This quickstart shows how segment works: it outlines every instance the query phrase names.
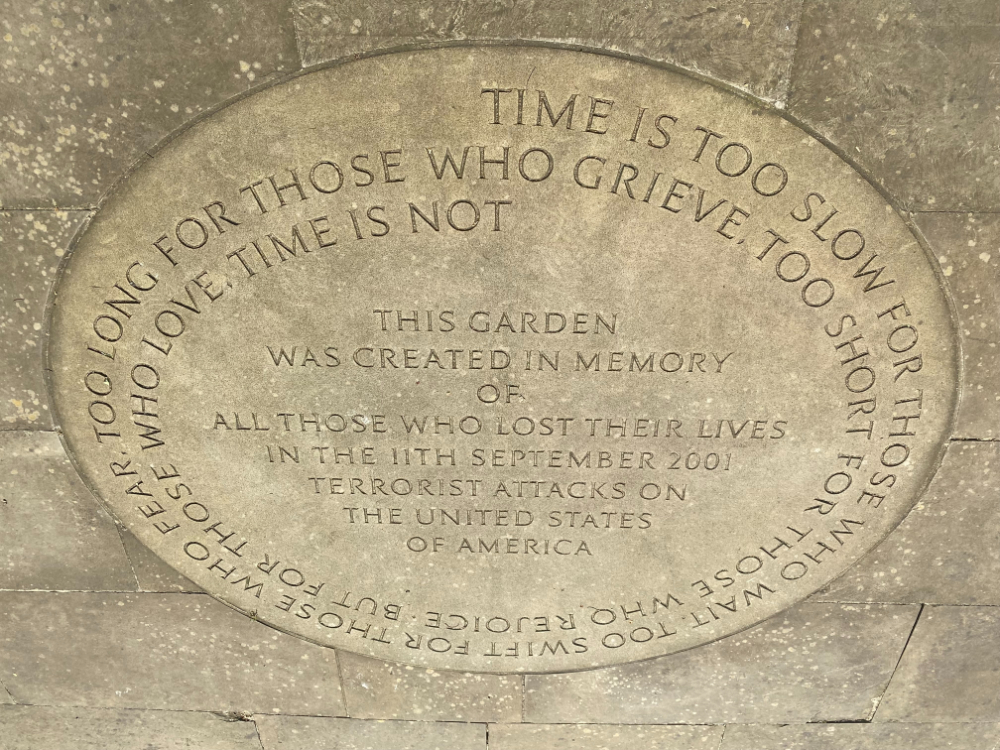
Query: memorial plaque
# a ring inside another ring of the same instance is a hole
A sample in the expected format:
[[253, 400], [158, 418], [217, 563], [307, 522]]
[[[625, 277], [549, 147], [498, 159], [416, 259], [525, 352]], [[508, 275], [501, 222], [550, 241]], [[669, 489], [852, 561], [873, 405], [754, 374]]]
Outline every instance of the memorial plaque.
[[136, 169], [97, 212], [62, 272], [51, 316], [50, 378], [61, 431], [82, 475], [115, 516], [159, 556], [219, 599], [266, 624], [324, 645], [433, 668], [497, 672], [569, 671], [644, 659], [693, 647], [752, 626], [821, 588], [884, 538], [913, 506], [937, 466], [957, 398], [958, 354], [951, 313], [934, 264], [908, 225], [869, 183], [831, 149], [769, 107], [681, 74], [619, 58], [546, 47], [456, 47], [372, 57], [309, 73], [239, 101], [184, 131]]

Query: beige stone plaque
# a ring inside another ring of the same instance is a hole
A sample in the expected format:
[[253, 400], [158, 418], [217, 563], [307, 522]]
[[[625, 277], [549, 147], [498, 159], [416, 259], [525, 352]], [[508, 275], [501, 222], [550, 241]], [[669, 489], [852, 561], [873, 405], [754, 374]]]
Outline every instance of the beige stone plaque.
[[681, 74], [632, 61], [574, 51], [505, 46], [447, 48], [373, 57], [310, 73], [242, 100], [192, 126], [139, 166], [99, 210], [66, 264], [52, 309], [49, 368], [59, 424], [79, 470], [110, 511], [158, 555], [222, 601], [260, 621], [324, 645], [433, 668], [499, 672], [569, 671], [654, 657], [696, 646], [748, 627], [818, 590], [883, 539], [912, 507], [937, 466], [956, 402], [958, 355], [951, 314], [933, 263], [904, 220], [845, 160], [775, 110]]

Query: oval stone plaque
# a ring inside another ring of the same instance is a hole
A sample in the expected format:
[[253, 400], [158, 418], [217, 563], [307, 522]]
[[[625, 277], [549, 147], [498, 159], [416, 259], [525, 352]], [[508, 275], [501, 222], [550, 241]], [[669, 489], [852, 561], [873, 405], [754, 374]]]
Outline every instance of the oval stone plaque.
[[310, 73], [242, 100], [189, 128], [137, 169], [96, 214], [58, 281], [48, 361], [59, 422], [78, 468], [112, 513], [154, 552], [217, 598], [260, 621], [324, 645], [435, 668], [500, 672], [568, 671], [644, 659], [686, 649], [747, 628], [821, 588], [884, 538], [911, 508], [936, 468], [955, 405], [958, 355], [950, 310], [932, 262], [903, 220], [853, 167], [800, 128], [758, 104], [677, 73], [607, 56], [535, 47], [462, 47], [374, 57]]

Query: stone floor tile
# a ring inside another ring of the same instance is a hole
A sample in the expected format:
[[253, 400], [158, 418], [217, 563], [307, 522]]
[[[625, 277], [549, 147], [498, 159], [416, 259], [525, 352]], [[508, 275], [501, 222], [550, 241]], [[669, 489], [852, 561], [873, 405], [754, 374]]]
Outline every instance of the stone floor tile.
[[176, 592], [199, 593], [203, 591], [185, 576], [171, 567], [154, 554], [129, 531], [122, 529], [121, 532], [126, 552], [134, 570], [140, 591], [168, 593]]
[[918, 721], [927, 722], [1000, 722], [1000, 607], [926, 607], [922, 615], [875, 717], [876, 722]]
[[299, 69], [288, 0], [216, 0], [212, 3], [190, 0], [168, 3], [146, 0], [112, 3], [85, 0], [75, 3], [62, 0], [0, 0], [0, 207], [92, 207], [120, 173], [159, 140], [202, 111], [282, 73]]
[[[0, 302], [0, 430], [21, 429], [51, 429], [53, 424], [43, 374], [43, 343], [46, 301], [59, 264], [77, 230], [87, 216], [87, 212], [39, 211], [0, 211]], [[0, 128], [0, 143], [4, 137]]]
[[887, 684], [920, 608], [913, 605], [847, 605], [804, 603], [745, 632], [693, 650], [645, 662], [575, 674], [526, 676], [525, 721], [558, 723], [579, 722], [643, 724], [761, 722], [858, 721], [868, 719]]
[[260, 750], [260, 743], [253, 722], [235, 721], [209, 713], [20, 706], [0, 707], [0, 750]]
[[264, 750], [486, 750], [486, 724], [396, 721], [378, 721], [305, 717], [285, 717], [255, 716]]
[[652, 750], [717, 750], [723, 733], [723, 726], [627, 726], [516, 724], [497, 724], [489, 727], [489, 750], [636, 750], [640, 748]]
[[1000, 210], [1000, 132], [996, 127], [1000, 98], [996, 64], [1000, 38], [1000, 5], [994, 0], [807, 0], [804, 6], [788, 110], [818, 130], [864, 166], [903, 204], [915, 210]]
[[786, 96], [802, 0], [774, 0], [764, 3], [741, 0], [722, 0], [713, 3], [697, 0], [657, 3], [633, 0], [608, 4], [594, 0], [560, 0], [556, 2], [497, 3], [490, 0], [454, 0], [399, 3], [389, 0], [294, 0], [295, 24], [306, 66], [375, 49], [460, 39], [512, 40], [531, 39], [602, 47], [672, 63], [713, 76], [765, 98], [781, 101]]
[[1000, 745], [1000, 724], [971, 723], [963, 724], [888, 723], [884, 724], [792, 725], [779, 726], [757, 725], [731, 725], [726, 727], [725, 738], [720, 750], [996, 750]]
[[1000, 442], [951, 442], [943, 463], [924, 496], [894, 532], [873, 551], [827, 588], [811, 597], [815, 601], [863, 601], [950, 604], [1000, 604], [1000, 548], [997, 543], [1000, 531]]
[[137, 584], [115, 524], [81, 481], [67, 457], [57, 433], [32, 431], [0, 431], [0, 589], [30, 590], [136, 591]]
[[960, 405], [956, 436], [965, 438], [1000, 439], [1000, 214], [921, 213], [916, 216], [917, 222], [938, 256], [957, 307], [965, 368], [963, 397]]
[[345, 652], [338, 652], [348, 714], [356, 718], [437, 720], [483, 722], [516, 722], [521, 720], [521, 680], [519, 676], [441, 672], [423, 668], [384, 662]]
[[344, 715], [335, 653], [256, 623], [203, 594], [124, 594], [0, 592], [0, 678], [18, 703], [31, 704], [271, 713], [296, 712], [313, 715]]

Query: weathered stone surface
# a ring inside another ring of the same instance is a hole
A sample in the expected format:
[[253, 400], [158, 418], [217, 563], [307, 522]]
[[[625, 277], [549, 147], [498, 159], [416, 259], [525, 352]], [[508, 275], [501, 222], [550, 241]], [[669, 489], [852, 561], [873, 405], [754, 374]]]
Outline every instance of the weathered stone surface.
[[314, 715], [340, 715], [344, 714], [334, 652], [272, 630], [231, 611], [208, 596], [193, 594], [65, 594], [0, 592], [0, 678], [18, 703], [126, 708], [277, 713], [294, 711]]
[[601, 47], [675, 64], [704, 73], [769, 99], [782, 102], [786, 96], [802, 0], [778, 0], [766, 3], [732, 0], [710, 3], [700, 0], [653, 4], [636, 0], [610, 4], [589, 0], [552, 2], [500, 3], [487, 0], [396, 3], [387, 0], [342, 2], [338, 0], [294, 0], [295, 23], [306, 65], [382, 48], [465, 39], [496, 40], [529, 39]]
[[716, 750], [723, 734], [723, 726], [645, 726], [549, 725], [527, 724], [516, 725], [498, 724], [489, 727], [489, 750], [634, 750], [641, 748], [652, 750]]
[[[610, 56], [541, 47], [479, 46], [382, 55], [320, 70], [241, 100], [173, 140], [98, 212], [74, 250], [53, 300], [51, 370], [59, 424], [83, 475], [136, 537], [206, 591], [261, 621], [327, 646], [453, 672], [560, 672], [657, 657], [735, 633], [811, 595], [881, 540], [908, 512], [938, 464], [957, 398], [958, 341], [937, 270], [905, 223], [848, 164], [778, 114], [687, 76]], [[202, 178], [177, 191], [178, 176], [194, 171]], [[920, 430], [895, 434], [901, 420], [919, 421]], [[511, 88], [531, 76], [535, 90]]]
[[35, 431], [0, 431], [0, 589], [135, 591], [136, 582], [115, 524], [82, 482], [70, 462], [56, 433]]
[[[644, 44], [660, 50], [663, 59], [673, 59], [684, 65], [689, 65], [711, 73], [718, 70], [729, 70], [723, 77], [752, 89], [766, 96], [780, 97], [780, 90], [784, 88], [783, 80], [784, 74], [780, 69], [764, 70], [758, 67], [760, 58], [768, 56], [767, 50], [755, 39], [748, 39], [746, 34], [735, 38], [739, 41], [727, 45], [725, 39], [721, 40], [724, 54], [719, 54], [720, 42], [715, 42], [710, 50], [702, 41], [716, 33], [719, 24], [712, 25], [724, 13], [715, 10], [712, 6], [705, 4], [706, 16], [700, 19], [684, 20], [683, 24], [690, 24], [689, 28], [682, 28], [683, 33], [677, 39], [671, 39], [670, 28], [676, 28], [676, 24], [672, 27], [657, 27], [652, 18], [642, 18], [642, 26], [648, 29], [655, 29], [654, 37], [644, 40], [633, 40], [632, 44], [640, 46]], [[1000, 417], [997, 413], [997, 407], [993, 393], [988, 387], [991, 381], [991, 372], [995, 381], [995, 373], [1000, 371], [1000, 363], [996, 362], [996, 346], [997, 336], [993, 316], [987, 316], [977, 315], [970, 325], [975, 326], [986, 323], [982, 328], [982, 332], [987, 333], [975, 339], [966, 338], [964, 342], [965, 346], [967, 373], [978, 377], [971, 386], [972, 390], [967, 390], [967, 397], [964, 403], [962, 415], [960, 422], [959, 435], [963, 437], [987, 437], [998, 438], [996, 426]], [[973, 64], [979, 65], [981, 71], [989, 71], [990, 75], [995, 71], [995, 65], [996, 57], [994, 53], [997, 45], [989, 41], [986, 55], [979, 53], [984, 45], [974, 37], [988, 36], [992, 40], [992, 32], [990, 28], [984, 27], [975, 31], [973, 35], [965, 36], [972, 41], [964, 48], [961, 40], [940, 47], [936, 50], [925, 44], [921, 51], [921, 43], [925, 40], [916, 35], [912, 35], [902, 43], [915, 42], [913, 51], [906, 54], [927, 53], [923, 60], [923, 66], [926, 70], [917, 69], [918, 66], [908, 66], [901, 77], [890, 70], [888, 75], [882, 76], [880, 85], [884, 86], [888, 92], [896, 98], [892, 91], [898, 80], [904, 77], [903, 85], [899, 87], [903, 99], [915, 89], [910, 81], [917, 79], [922, 86], [925, 81], [935, 82], [938, 72], [935, 68], [935, 63], [930, 61], [940, 61], [947, 60], [946, 66], [957, 65], [961, 66]], [[761, 734], [754, 735], [751, 739], [766, 748], [775, 746], [783, 747], [787, 744], [794, 747], [793, 743], [798, 737], [798, 744], [805, 744], [805, 748], [811, 748], [814, 743], [824, 750], [828, 750], [821, 743], [830, 736], [840, 740], [846, 738], [846, 747], [855, 750], [855, 747], [864, 747], [869, 738], [873, 736], [877, 738], [875, 745], [879, 750], [883, 750], [886, 744], [898, 737], [904, 740], [911, 740], [915, 743], [914, 747], [923, 750], [921, 743], [922, 732], [928, 728], [924, 725], [915, 726], [892, 724], [894, 725], [882, 724], [873, 726], [845, 725], [834, 726], [832, 734], [827, 727], [820, 728], [812, 727], [798, 727], [773, 730], [777, 739], [771, 738], [771, 745], [765, 744], [769, 740]], [[948, 556], [939, 557], [935, 556], [934, 561], [942, 561], [942, 578], [935, 578], [935, 568], [928, 569], [927, 576], [932, 582], [935, 588], [947, 581], [951, 590], [964, 597], [970, 594], [977, 597], [987, 596], [984, 602], [988, 600], [989, 591], [984, 590], [981, 586], [985, 579], [975, 572], [981, 570], [985, 564], [989, 568], [995, 560], [988, 557], [989, 549], [978, 548], [988, 554], [984, 557], [977, 551], [970, 549], [969, 557], [970, 573], [968, 581], [960, 580], [960, 574], [957, 566], [953, 567], [949, 566], [948, 561], [953, 560], [949, 553], [964, 547], [965, 543], [958, 531], [958, 527], [952, 528], [943, 524], [939, 534], [933, 537], [932, 551], [948, 553]], [[947, 183], [944, 187], [944, 196], [967, 195], [976, 198], [977, 190], [969, 190], [969, 185], [962, 183], [966, 176], [960, 172], [967, 167], [962, 163], [969, 159], [974, 159], [983, 154], [987, 156], [996, 151], [988, 151], [991, 147], [995, 149], [996, 145], [995, 132], [982, 132], [982, 118], [977, 123], [973, 123], [978, 130], [972, 137], [975, 142], [968, 154], [962, 156], [954, 166], [948, 163], [935, 162], [928, 170], [929, 177], [918, 177], [918, 190], [925, 186], [929, 182], [936, 188], [934, 180], [938, 179], [938, 175], [944, 178], [941, 184]], [[976, 292], [972, 297], [970, 304], [976, 305], [975, 300], [979, 299], [979, 304], [986, 310], [995, 310], [997, 306], [995, 294], [990, 294], [990, 288], [991, 279], [995, 279], [996, 248], [1000, 243], [996, 240], [987, 239], [983, 242], [983, 235], [976, 230], [977, 237], [969, 237], [969, 239], [979, 238], [979, 248], [969, 248], [976, 251], [967, 257], [973, 261], [984, 250], [993, 254], [993, 261], [983, 261], [986, 268], [984, 273], [977, 273], [977, 265], [973, 263], [966, 267], [970, 280], [967, 284], [963, 284], [965, 291], [972, 290]], [[928, 749], [932, 747], [936, 750], [941, 747], [945, 747], [958, 742], [953, 731], [960, 734], [967, 729], [971, 736], [978, 730], [986, 731], [986, 746], [993, 750], [993, 745], [997, 744], [994, 724], [978, 724], [970, 728], [964, 725], [952, 724], [930, 735], [933, 741], [925, 745]], [[949, 21], [965, 22], [974, 3], [964, 3], [960, 5], [953, 3], [937, 4], [932, 7], [926, 3], [906, 3], [907, 9], [913, 9], [913, 18], [908, 18], [906, 22], [921, 21], [920, 15], [926, 10], [935, 15], [939, 14], [947, 17]], [[964, 135], [961, 127], [952, 131], [959, 135], [953, 136], [945, 132], [945, 138], [939, 138], [940, 133], [935, 123], [930, 124], [934, 129], [930, 134], [924, 135], [922, 123], [916, 123], [912, 128], [912, 142], [919, 145], [918, 151], [923, 154], [925, 150], [949, 146], [959, 141]], [[358, 10], [357, 19], [364, 19], [365, 31], [372, 26], [379, 25], [383, 27], [392, 27], [392, 19], [408, 13], [410, 8], [405, 3], [396, 3], [392, 9], [384, 9], [376, 8], [376, 12], [384, 10], [381, 18], [373, 22], [369, 17], [362, 15], [368, 12], [366, 7]], [[169, 55], [170, 61], [183, 58], [190, 55], [192, 45], [197, 45], [197, 34], [191, 34], [185, 39], [182, 35], [170, 45], [169, 53], [164, 44], [163, 57], [156, 61], [157, 67], [169, 67], [170, 63], [163, 65], [162, 61]], [[913, 115], [913, 119], [936, 117], [944, 104], [944, 100], [927, 102], [918, 98], [912, 105], [904, 102], [902, 110], [897, 107], [896, 112], [913, 110], [918, 113]], [[770, 42], [772, 37], [768, 36], [772, 30], [778, 32], [783, 30], [778, 28], [776, 24], [762, 26], [756, 23], [757, 18], [756, 13], [763, 14], [768, 12], [768, 8], [761, 4], [749, 5], [744, 12], [747, 20], [754, 19], [755, 23], [752, 28], [756, 30], [764, 30], [764, 38]], [[141, 586], [152, 588], [166, 588], [161, 582], [167, 580], [170, 574], [151, 572], [145, 576], [143, 572], [143, 565], [140, 561], [136, 566]], [[864, 133], [856, 145], [863, 149], [867, 149], [871, 145], [877, 156], [879, 138], [886, 139], [886, 135], [874, 132], [874, 140]], [[914, 590], [920, 589], [923, 584], [916, 580], [917, 576], [906, 564], [900, 570], [907, 571], [901, 576], [904, 580], [900, 583], [908, 587], [912, 586]], [[978, 514], [980, 507], [981, 494], [977, 494], [967, 509], [964, 503], [957, 504], [957, 512], [964, 514], [971, 511]], [[851, 3], [826, 3], [826, 10], [830, 12], [829, 18], [833, 20], [841, 9], [851, 10]], [[868, 588], [875, 589], [880, 593], [870, 595], [876, 598], [892, 596], [893, 585], [884, 587], [880, 583]], [[863, 19], [860, 23], [853, 25], [852, 34], [857, 35], [860, 30], [865, 35], [871, 32], [871, 24], [865, 23]], [[768, 60], [785, 59], [787, 49], [781, 43], [784, 34], [774, 34], [780, 48], [780, 54]], [[989, 118], [995, 116], [994, 104], [980, 109], [975, 117]], [[743, 52], [739, 47], [744, 45], [757, 47], [753, 59], [742, 59]], [[739, 740], [741, 727], [735, 726], [730, 726], [727, 733], [727, 740]], [[0, 119], [6, 114], [8, 103], [12, 100], [8, 96], [0, 95]], [[983, 537], [995, 536], [995, 527], [991, 526], [988, 519], [983, 522]], [[478, 11], [471, 3], [464, 3], [462, 9], [456, 10], [456, 16], [463, 12], [471, 15]], [[850, 55], [858, 50], [850, 50], [853, 42], [845, 33], [840, 39], [843, 43], [843, 47]], [[348, 7], [350, 3], [329, 3], [321, 7], [328, 12], [331, 6], [335, 12], [339, 12], [341, 8]], [[983, 170], [974, 168], [969, 174], [969, 184], [978, 179], [982, 182]], [[675, 7], [681, 7], [683, 3], [672, 3], [670, 8], [664, 8], [658, 9], [657, 13], [661, 18], [663, 14], [673, 14]], [[951, 506], [941, 508], [942, 511], [948, 511], [948, 515], [941, 517], [941, 521], [949, 521], [957, 516]], [[937, 543], [945, 534], [960, 541], [952, 544], [943, 544], [938, 548]], [[818, 80], [817, 96], [824, 97], [829, 95], [829, 91], [824, 88], [824, 81]], [[11, 340], [0, 330], [0, 347], [11, 342], [16, 343], [20, 342], [20, 338]], [[907, 185], [903, 183], [903, 175], [897, 175], [898, 187], [901, 193], [908, 194]], [[434, 20], [434, 15], [439, 4], [433, 7], [426, 3], [427, 17], [432, 18], [432, 23], [438, 23]], [[944, 119], [946, 129], [952, 126], [951, 116], [955, 111], [952, 103], [952, 109], [946, 113]], [[4, 187], [3, 174], [0, 174], [0, 204], [7, 196]], [[948, 230], [948, 233], [960, 238], [964, 244], [966, 228], [962, 226], [962, 232]], [[899, 5], [883, 3], [877, 6], [877, 12], [884, 12], [887, 7], [891, 10]], [[5, 132], [0, 137], [0, 141], [8, 141], [6, 128], [7, 124], [5, 120], [0, 125], [0, 131]], [[971, 682], [980, 680], [980, 676], [974, 671], [967, 671], [967, 679]], [[930, 237], [934, 231], [925, 224], [926, 217], [922, 216], [918, 219]], [[158, 55], [155, 45], [148, 45], [148, 50], [143, 50], [141, 54]], [[979, 685], [980, 689], [991, 690], [995, 687], [989, 679]], [[131, 24], [135, 28], [130, 29], [129, 33], [142, 35], [143, 30], [141, 25]], [[6, 360], [0, 356], [0, 379], [5, 375]], [[929, 528], [934, 517], [924, 515], [920, 522]], [[604, 13], [610, 16], [615, 13], [623, 4], [616, 4], [616, 8], [605, 8]], [[350, 37], [341, 29], [340, 33], [341, 37], [348, 37], [345, 46], [352, 44], [357, 37]], [[0, 24], [10, 16], [5, 6], [0, 13]], [[16, 62], [25, 64], [29, 70], [35, 64], [35, 60], [24, 61], [23, 57]], [[915, 542], [923, 542], [922, 538], [916, 531], [916, 520], [912, 537]], [[874, 53], [885, 58], [892, 58], [884, 49], [877, 49]], [[922, 546], [913, 548], [913, 556], [922, 556], [924, 550]], [[545, 9], [531, 7], [531, 11], [543, 16], [548, 13]], [[4, 691], [0, 688], [0, 704], [10, 700]], [[101, 154], [101, 159], [106, 158], [117, 163], [118, 153], [111, 156]], [[343, 39], [333, 39], [330, 43], [331, 47], [338, 44], [343, 44]], [[980, 745], [973, 742], [977, 737], [973, 736], [969, 738], [972, 746], [979, 750]], [[130, 551], [133, 545], [131, 539], [126, 537], [126, 546]], [[5, 283], [0, 285], [0, 296], [4, 293], [8, 288]], [[150, 557], [147, 561], [152, 567], [157, 565], [155, 558]], [[2, 420], [7, 412], [0, 412], [0, 428], [5, 426]], [[897, 553], [904, 556], [900, 559], [908, 560], [909, 556], [903, 554], [907, 551], [902, 549]], [[669, 49], [665, 54], [662, 50], [665, 44], [671, 45], [674, 49]], [[709, 23], [709, 28], [697, 28], [698, 23]], [[133, 119], [133, 127], [142, 118], [141, 114]], [[99, 191], [97, 186], [88, 186], [96, 193], [103, 192], [103, 188]], [[956, 83], [957, 87], [965, 80], [963, 73]], [[0, 405], [6, 406], [8, 402], [6, 397], [0, 399]], [[951, 30], [939, 31], [935, 30], [933, 34], [943, 33], [952, 34]], [[32, 139], [45, 134], [35, 133], [28, 133]], [[55, 173], [52, 179], [52, 185], [61, 178]], [[954, 270], [956, 274], [961, 274], [963, 270], [956, 265]], [[336, 25], [336, 19], [327, 26], [328, 31]], [[1, 507], [0, 509], [0, 525], [5, 519]], [[848, 92], [845, 96], [846, 100], [855, 95], [855, 92]], [[5, 52], [4, 47], [9, 46], [0, 41], [0, 51]], [[881, 164], [876, 157], [873, 161], [876, 167], [880, 168]], [[443, 28], [442, 36], [448, 33], [446, 21]], [[802, 55], [808, 58], [809, 50], [804, 48]], [[5, 542], [2, 532], [0, 532], [0, 546]], [[984, 217], [983, 224], [976, 225], [981, 227], [988, 222], [989, 217]], [[925, 588], [928, 597], [934, 594], [929, 588]], [[505, 13], [509, 15], [510, 11], [498, 10], [497, 15]], [[570, 18], [566, 24], [567, 28], [576, 19]], [[847, 145], [849, 151], [855, 147], [855, 142]], [[5, 174], [4, 169], [8, 164], [3, 164], [0, 168], [0, 172]], [[963, 288], [955, 287], [955, 291], [961, 295]], [[4, 244], [0, 241], [0, 255], [4, 250]], [[84, 116], [80, 111], [73, 114], [79, 116], [82, 120]], [[362, 23], [357, 23], [357, 30], [362, 31]], [[923, 513], [924, 508], [918, 506], [917, 513]], [[885, 568], [887, 575], [893, 574], [890, 568]], [[947, 255], [949, 259], [953, 259], [951, 252], [940, 255]], [[406, 22], [415, 21], [420, 22], [425, 19], [411, 19]], [[0, 69], [0, 74], [7, 74], [8, 70]], [[110, 94], [116, 94], [112, 89], [104, 90]], [[990, 461], [995, 466], [994, 458], [983, 458]], [[806, 36], [806, 44], [812, 41], [811, 37]], [[382, 44], [382, 41], [375, 40], [371, 44]], [[193, 92], [184, 92], [184, 96], [191, 96]], [[969, 331], [975, 333], [974, 329], [963, 325]], [[310, 31], [316, 35], [323, 33], [321, 29], [317, 34], [315, 30]], [[141, 63], [141, 60], [132, 60], [132, 64]], [[42, 409], [41, 418], [45, 418], [46, 412]], [[349, 25], [354, 27], [354, 21], [350, 18]], [[627, 28], [622, 33], [631, 33], [631, 29]], [[910, 134], [905, 134], [906, 140], [910, 141]], [[907, 599], [912, 597], [908, 594], [901, 598]], [[777, 7], [778, 3], [772, 3], [770, 7]], [[820, 737], [815, 736], [821, 732], [826, 732]], [[992, 173], [987, 172], [985, 177], [989, 178]], [[70, 179], [75, 179], [75, 174], [70, 174]], [[969, 307], [971, 311], [975, 312], [976, 307]], [[0, 30], [0, 37], [4, 35], [4, 30]], [[0, 55], [0, 60], [9, 55]], [[865, 114], [861, 117], [877, 116]], [[920, 677], [915, 675], [914, 679], [919, 681]], [[985, 285], [982, 289], [978, 289], [980, 284]], [[995, 121], [989, 120], [992, 124], [995, 128]], [[960, 743], [955, 746], [964, 749]], [[41, 180], [37, 175], [32, 179]], [[26, 3], [20, 3], [24, 7], [28, 7]], [[176, 8], [180, 5], [176, 3], [172, 7]], [[96, 88], [94, 93], [102, 93]], [[135, 126], [141, 130], [142, 124]], [[978, 186], [981, 191], [982, 186], [980, 181]], [[966, 217], [961, 217], [964, 225]], [[0, 457], [0, 467], [4, 460]], [[197, 673], [196, 669], [192, 668], [192, 673]], [[743, 74], [741, 67], [748, 72]], [[309, 6], [315, 8], [321, 6], [315, 5]], [[742, 81], [751, 81], [748, 83], [739, 83]], [[937, 219], [937, 215], [928, 218]], [[949, 265], [944, 265], [946, 272]], [[961, 313], [962, 304], [958, 305]], [[7, 633], [0, 633], [1, 638]], [[714, 59], [718, 53], [719, 60]], [[938, 169], [937, 175], [932, 171]], [[0, 738], [4, 732], [0, 730]], [[711, 746], [711, 750], [715, 750], [715, 746]], [[956, 34], [963, 34], [959, 30]], [[86, 148], [93, 148], [89, 144]], [[949, 219], [953, 218], [941, 215]], [[946, 502], [946, 498], [941, 499]], [[981, 395], [982, 399], [977, 398]]]
[[135, 573], [140, 591], [167, 593], [177, 592], [200, 593], [201, 589], [184, 576], [165, 563], [134, 537], [129, 531], [122, 529], [121, 533], [126, 553]]
[[351, 717], [381, 719], [418, 719], [424, 721], [511, 722], [521, 721], [521, 678], [512, 676], [443, 672], [412, 666], [384, 662], [341, 651], [339, 655], [347, 712]]
[[72, 237], [87, 216], [87, 212], [43, 211], [0, 211], [0, 302], [0, 430], [21, 429], [51, 429], [52, 420], [43, 373], [43, 349], [46, 300], [61, 258], [65, 255]]
[[171, 4], [144, 0], [118, 3], [27, 0], [0, 1], [0, 167], [0, 207], [92, 207], [122, 171], [158, 141], [202, 111], [282, 73], [299, 69], [287, 0]]
[[260, 750], [260, 744], [253, 722], [236, 721], [208, 713], [102, 709], [74, 707], [11, 706], [0, 708], [0, 750]]
[[698, 649], [647, 662], [576, 674], [526, 676], [525, 721], [558, 723], [577, 722], [641, 724], [755, 722], [857, 721], [869, 719], [889, 680], [919, 610], [916, 606], [878, 605], [842, 605], [805, 603], [748, 631]]
[[726, 727], [725, 737], [720, 750], [994, 750], [1000, 742], [1000, 725], [981, 723], [959, 724], [902, 723], [881, 724], [798, 725], [773, 726], [761, 725], [730, 725]]
[[309, 717], [284, 717], [263, 716], [255, 718], [264, 750], [486, 750], [486, 726], [482, 724], [393, 721], [372, 721], [356, 719], [336, 719]]
[[915, 219], [938, 257], [956, 305], [964, 358], [963, 389], [955, 432], [959, 438], [1000, 439], [1000, 311], [1000, 214], [956, 214], [942, 213], [919, 213]]
[[992, 0], [965, 2], [925, 0], [892, 0], [874, 3], [863, 0], [820, 0], [805, 2], [789, 104], [790, 111], [820, 131], [869, 170], [898, 200], [915, 210], [995, 210], [1000, 208], [1000, 155], [996, 122], [1000, 93], [996, 78], [996, 50], [1000, 45], [1000, 6]]
[[954, 442], [949, 445], [943, 464], [926, 493], [896, 531], [857, 565], [826, 589], [812, 597], [818, 601], [867, 601], [913, 603], [1000, 605], [1000, 550], [997, 545], [1000, 533], [1000, 442]]
[[878, 722], [916, 721], [929, 722], [1000, 722], [1000, 607], [945, 607], [931, 606], [925, 608], [896, 672], [875, 717]]

